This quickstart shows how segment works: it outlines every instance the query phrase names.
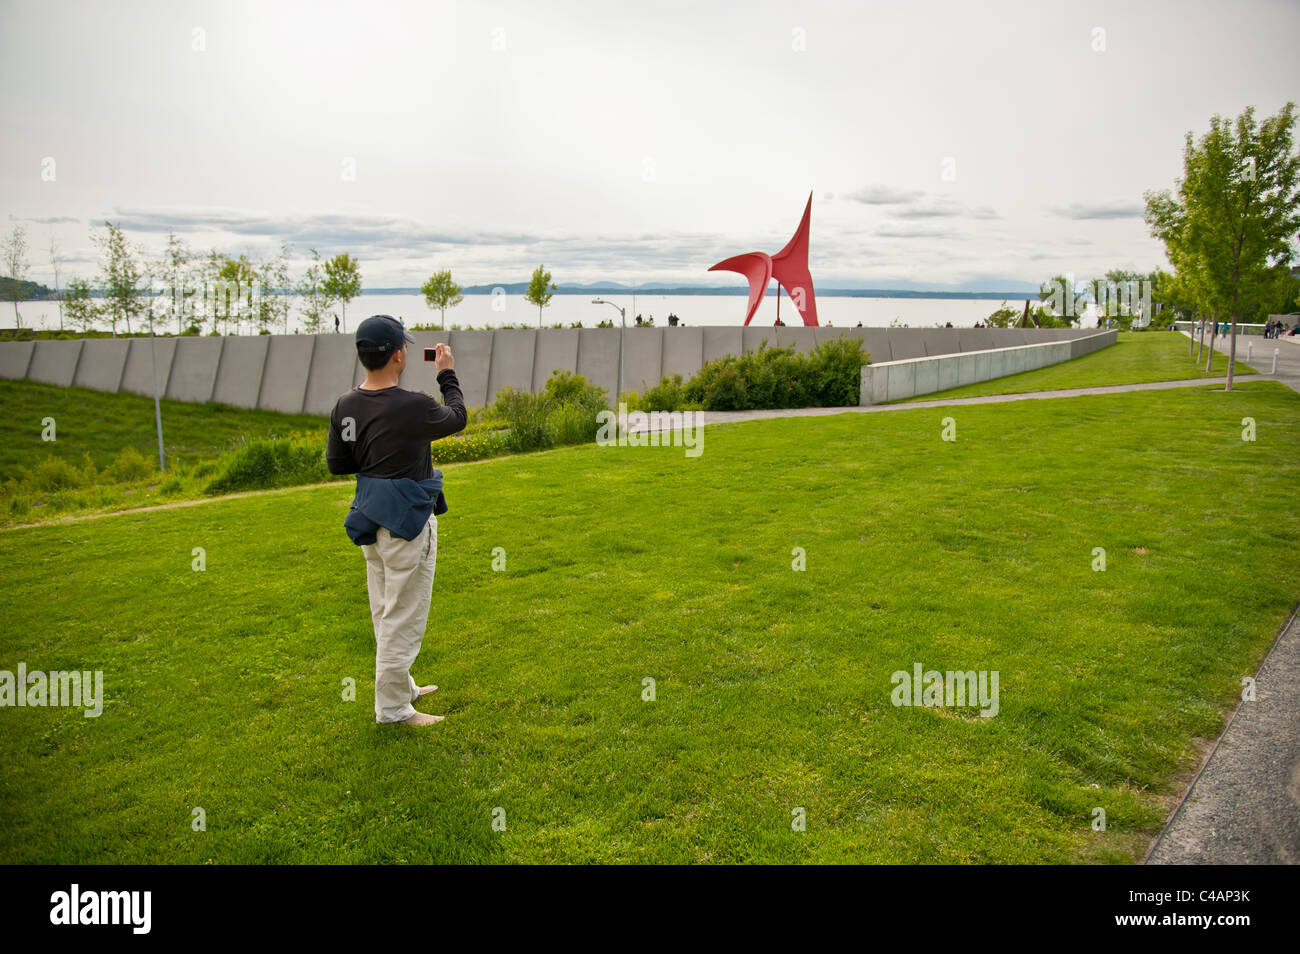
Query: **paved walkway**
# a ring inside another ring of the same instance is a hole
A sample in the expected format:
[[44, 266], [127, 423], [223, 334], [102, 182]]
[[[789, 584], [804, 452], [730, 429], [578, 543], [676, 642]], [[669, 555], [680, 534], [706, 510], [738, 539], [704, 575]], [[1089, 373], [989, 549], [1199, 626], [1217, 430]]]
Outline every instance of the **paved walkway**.
[[[1300, 393], [1300, 336], [1290, 336], [1277, 339], [1265, 339], [1259, 335], [1245, 336], [1238, 335], [1236, 360], [1247, 363], [1257, 371], [1262, 372]], [[1228, 354], [1230, 340], [1220, 337], [1215, 338], [1215, 351], [1224, 355]], [[1276, 376], [1271, 374], [1274, 350], [1278, 351]], [[1215, 364], [1221, 366], [1226, 373], [1226, 363], [1216, 360]], [[1248, 349], [1251, 353], [1248, 359]]]
[[1300, 864], [1300, 692], [1300, 618], [1293, 616], [1256, 675], [1256, 700], [1241, 702], [1203, 768], [1149, 853], [1147, 864]]

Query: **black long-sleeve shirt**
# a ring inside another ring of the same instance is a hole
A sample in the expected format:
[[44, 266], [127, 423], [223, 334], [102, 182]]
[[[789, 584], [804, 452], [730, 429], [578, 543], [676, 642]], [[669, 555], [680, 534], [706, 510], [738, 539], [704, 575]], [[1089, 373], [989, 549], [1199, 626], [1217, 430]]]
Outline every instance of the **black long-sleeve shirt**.
[[[445, 369], [437, 377], [445, 403], [439, 403], [432, 395], [395, 386], [377, 390], [365, 390], [357, 386], [339, 398], [331, 413], [326, 457], [329, 473], [341, 475], [357, 473], [380, 478], [408, 477], [417, 481], [432, 477], [430, 441], [462, 431], [469, 417], [454, 369]], [[352, 422], [348, 434], [353, 440], [345, 439], [348, 417]]]

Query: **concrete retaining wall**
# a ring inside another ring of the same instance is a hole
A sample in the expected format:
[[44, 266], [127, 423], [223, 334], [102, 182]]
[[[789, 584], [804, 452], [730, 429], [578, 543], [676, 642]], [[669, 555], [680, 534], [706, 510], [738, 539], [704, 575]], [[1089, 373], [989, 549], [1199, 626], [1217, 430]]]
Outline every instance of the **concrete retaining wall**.
[[[1118, 331], [1089, 332], [1083, 337], [1053, 335], [1057, 340], [899, 360], [863, 366], [859, 404], [863, 406], [913, 398], [963, 385], [984, 381], [1064, 362], [1115, 343]], [[991, 332], [1015, 331], [1019, 329], [986, 329]], [[1015, 340], [1009, 335], [995, 335], [1003, 340]], [[1037, 332], [1031, 329], [1022, 333], [1031, 336]], [[1043, 329], [1053, 331], [1070, 331], [1074, 329]]]
[[83, 342], [82, 340], [37, 340], [26, 376], [32, 380], [64, 387], [71, 386], [74, 377]]
[[129, 340], [129, 348], [119, 390], [150, 396], [154, 395], [154, 375], [156, 366], [158, 393], [165, 396], [177, 341], [175, 338], [133, 338]]
[[[898, 370], [900, 383], [908, 375], [913, 396], [942, 387], [995, 377], [1031, 367], [1025, 355], [988, 356], [995, 350], [1041, 343], [1059, 343], [1074, 358], [1113, 342], [1115, 333], [1073, 329], [965, 329], [693, 326], [627, 329], [625, 390], [640, 391], [675, 373], [688, 380], [706, 362], [766, 345], [807, 351], [821, 343], [846, 336], [858, 339], [873, 363], [867, 368], [943, 356], [984, 355], [975, 361]], [[351, 334], [155, 338], [159, 389], [166, 398], [198, 402], [213, 400], [240, 406], [325, 415], [342, 394], [365, 379]], [[423, 361], [423, 349], [444, 340], [451, 345], [467, 405], [489, 404], [505, 386], [538, 392], [554, 370], [575, 371], [613, 396], [618, 376], [620, 336], [618, 328], [512, 329], [443, 332], [417, 331], [402, 386], [438, 394], [434, 368]], [[153, 395], [153, 377], [149, 337], [0, 342], [0, 377]]]
[[106, 391], [117, 393], [120, 387], [130, 346], [131, 339], [95, 338], [84, 340], [75, 375], [72, 382], [74, 386]]

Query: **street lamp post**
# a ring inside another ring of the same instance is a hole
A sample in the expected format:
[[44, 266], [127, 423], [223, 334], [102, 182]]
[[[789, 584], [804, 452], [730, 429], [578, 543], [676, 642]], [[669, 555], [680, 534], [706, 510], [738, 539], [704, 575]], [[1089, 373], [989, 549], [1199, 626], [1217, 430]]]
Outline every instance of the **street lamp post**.
[[[624, 376], [626, 319], [625, 308], [607, 300], [597, 298], [592, 300], [592, 304], [607, 304], [615, 308], [620, 314], [621, 321], [620, 336], [620, 354], [617, 389], [614, 404], [614, 408], [617, 415], [623, 389]], [[620, 421], [620, 429], [622, 426], [622, 421]]]

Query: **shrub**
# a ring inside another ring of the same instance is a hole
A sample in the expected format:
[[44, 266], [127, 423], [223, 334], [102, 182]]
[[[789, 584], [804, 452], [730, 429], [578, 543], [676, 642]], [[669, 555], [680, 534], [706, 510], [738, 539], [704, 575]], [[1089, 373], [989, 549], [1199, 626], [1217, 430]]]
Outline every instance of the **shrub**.
[[139, 480], [150, 476], [155, 472], [152, 460], [144, 455], [132, 446], [126, 446], [118, 455], [104, 470], [103, 474], [113, 480], [125, 483]]
[[433, 442], [431, 448], [431, 454], [434, 465], [471, 461], [507, 454], [510, 450], [507, 432], [499, 430], [486, 430], [470, 435], [443, 438]]
[[562, 446], [586, 443], [593, 441], [600, 426], [595, 414], [579, 404], [560, 405], [549, 413], [547, 419], [547, 433], [551, 446]]
[[541, 449], [562, 444], [581, 443], [593, 440], [599, 427], [595, 416], [607, 407], [605, 390], [590, 384], [581, 375], [558, 370], [548, 379], [543, 393], [533, 394], [511, 388], [504, 388], [484, 417], [500, 422], [508, 428], [507, 447], [518, 452]]
[[728, 356], [706, 364], [682, 389], [683, 400], [710, 410], [729, 410], [856, 405], [859, 400], [861, 367], [868, 361], [857, 338], [839, 338], [821, 344], [807, 354], [800, 354], [792, 347], [768, 348], [765, 340], [758, 350], [738, 356]]
[[[83, 486], [88, 482], [85, 469], [79, 469], [67, 460], [52, 455], [48, 455], [36, 463], [27, 474], [25, 481], [31, 488], [41, 491], [54, 492]], [[93, 463], [89, 479], [93, 480]]]
[[519, 452], [543, 448], [549, 445], [546, 424], [545, 396], [507, 387], [500, 392], [494, 406], [494, 414], [509, 427], [507, 442], [511, 450]]
[[210, 495], [249, 489], [260, 489], [322, 482], [331, 478], [326, 465], [321, 437], [314, 434], [295, 434], [287, 438], [255, 439], [224, 455], [218, 463], [216, 475], [203, 490]]
[[566, 371], [555, 371], [546, 383], [544, 394], [548, 410], [553, 410], [561, 406], [573, 406], [580, 407], [590, 412], [593, 418], [599, 411], [607, 408], [607, 401], [604, 389], [589, 384], [583, 376]]
[[651, 412], [656, 411], [675, 411], [681, 409], [686, 400], [681, 374], [677, 374], [670, 377], [664, 375], [659, 384], [647, 390], [643, 396], [637, 409]]

